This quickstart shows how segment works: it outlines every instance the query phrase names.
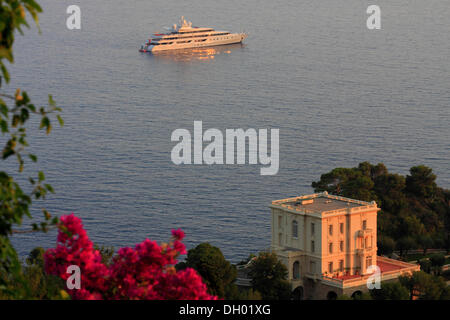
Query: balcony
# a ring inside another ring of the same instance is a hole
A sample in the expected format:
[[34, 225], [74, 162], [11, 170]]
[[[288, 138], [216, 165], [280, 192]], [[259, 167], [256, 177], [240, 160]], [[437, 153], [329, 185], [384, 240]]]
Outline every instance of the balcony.
[[362, 229], [357, 232], [357, 237], [361, 237], [363, 238], [367, 236], [372, 234], [373, 230], [371, 229]]
[[359, 256], [369, 255], [373, 255], [374, 253], [374, 249], [376, 253], [376, 251], [377, 247], [369, 246], [367, 246], [367, 247], [355, 249], [355, 254]]

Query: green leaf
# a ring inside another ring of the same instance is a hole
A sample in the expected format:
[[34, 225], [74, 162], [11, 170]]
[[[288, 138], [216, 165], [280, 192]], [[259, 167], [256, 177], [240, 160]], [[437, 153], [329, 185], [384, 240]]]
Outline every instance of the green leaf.
[[1, 100], [0, 101], [0, 111], [7, 119], [9, 110], [6, 104]]
[[43, 181], [45, 180], [45, 176], [43, 172], [41, 171], [39, 171], [38, 176], [39, 182]]
[[8, 128], [8, 122], [3, 119], [0, 119], [0, 125], [2, 133], [7, 133], [9, 131]]
[[50, 220], [51, 216], [51, 215], [46, 209], [42, 209], [44, 216], [46, 220]]
[[2, 156], [4, 160], [5, 159], [14, 154], [16, 152], [12, 149], [7, 147], [7, 149], [6, 147], [3, 151], [3, 152]]
[[17, 158], [17, 159], [19, 163], [19, 172], [22, 172], [23, 171], [24, 163], [24, 162], [20, 154], [18, 153], [16, 154]]
[[58, 120], [61, 127], [64, 126], [64, 121], [60, 115], [58, 115], [56, 116]]
[[0, 47], [0, 60], [1, 58], [5, 58], [11, 63], [15, 62], [13, 60], [12, 50], [4, 47]]
[[46, 133], [49, 134], [51, 130], [51, 126], [49, 118], [45, 116], [45, 117], [42, 118], [40, 126], [40, 129], [45, 128], [46, 128]]
[[20, 119], [19, 115], [15, 114], [13, 117], [12, 122], [12, 126], [13, 128], [17, 127], [20, 121]]
[[28, 8], [27, 8], [33, 19], [34, 20], [40, 34], [41, 32], [39, 23], [39, 19], [36, 11], [35, 10], [31, 10]]
[[54, 100], [53, 99], [52, 95], [50, 95], [49, 94], [48, 99], [49, 106], [54, 107], [56, 106], [56, 104]]
[[35, 112], [36, 112], [36, 107], [32, 104], [28, 104], [27, 106], [29, 110], [30, 108], [30, 111]]
[[[0, 61], [0, 68], [2, 72], [3, 77], [5, 78], [6, 83], [9, 83], [10, 79], [10, 76], [8, 71], [2, 62]], [[0, 79], [1, 81], [1, 77]], [[1, 86], [1, 82], [0, 84]], [[1, 57], [0, 59], [1, 60]]]

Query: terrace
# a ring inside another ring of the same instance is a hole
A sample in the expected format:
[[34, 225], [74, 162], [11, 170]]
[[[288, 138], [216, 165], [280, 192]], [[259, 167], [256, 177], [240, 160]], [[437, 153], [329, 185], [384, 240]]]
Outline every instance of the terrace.
[[[402, 275], [410, 274], [415, 271], [420, 271], [420, 266], [413, 264], [378, 256], [377, 259], [377, 265], [380, 269], [381, 275], [381, 281], [395, 279]], [[372, 273], [367, 275], [342, 275], [331, 277], [323, 275], [321, 277], [322, 282], [329, 285], [341, 288], [345, 288], [363, 285], [368, 281], [366, 280], [374, 275]]]

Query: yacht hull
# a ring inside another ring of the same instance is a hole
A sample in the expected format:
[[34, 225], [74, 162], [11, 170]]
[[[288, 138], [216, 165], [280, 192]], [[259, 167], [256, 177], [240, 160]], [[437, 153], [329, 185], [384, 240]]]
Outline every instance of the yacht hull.
[[158, 52], [176, 50], [193, 48], [197, 48], [217, 46], [224, 45], [240, 43], [245, 39], [246, 39], [247, 35], [243, 33], [237, 34], [231, 34], [224, 36], [219, 36], [211, 39], [207, 39], [203, 41], [201, 40], [192, 40], [188, 43], [178, 43], [174, 42], [173, 44], [161, 45], [150, 45], [139, 51], [146, 52], [150, 52], [154, 53]]

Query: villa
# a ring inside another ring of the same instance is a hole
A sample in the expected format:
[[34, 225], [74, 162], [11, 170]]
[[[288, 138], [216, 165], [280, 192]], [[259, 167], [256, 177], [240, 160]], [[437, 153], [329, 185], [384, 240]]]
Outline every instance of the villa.
[[288, 279], [291, 284], [296, 299], [334, 299], [338, 296], [344, 294], [354, 296], [368, 291], [367, 279], [373, 275], [373, 271], [368, 272], [368, 266], [378, 266], [382, 282], [395, 280], [401, 275], [408, 274], [420, 270], [420, 266], [382, 257], [377, 255], [377, 212], [380, 210], [375, 202], [367, 202], [336, 196], [325, 192], [273, 201], [270, 206], [272, 213], [272, 234], [271, 249], [287, 267], [289, 271]]

